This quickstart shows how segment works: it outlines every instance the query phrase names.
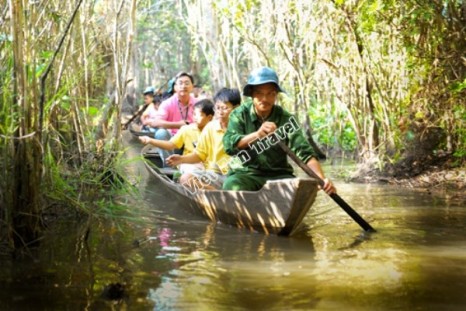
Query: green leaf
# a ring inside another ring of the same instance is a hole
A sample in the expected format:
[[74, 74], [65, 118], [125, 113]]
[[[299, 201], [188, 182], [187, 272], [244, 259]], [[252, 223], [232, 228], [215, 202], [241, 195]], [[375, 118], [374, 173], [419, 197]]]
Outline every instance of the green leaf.
[[61, 101], [60, 103], [60, 107], [65, 110], [69, 110], [71, 106], [70, 102], [68, 101]]
[[43, 64], [39, 64], [36, 68], [36, 70], [35, 74], [37, 78], [40, 77], [45, 70], [47, 66], [46, 65], [45, 63], [41, 63]]
[[407, 131], [406, 135], [406, 139], [409, 140], [414, 140], [415, 136], [414, 132], [409, 130], [410, 131]]
[[417, 120], [421, 120], [425, 118], [425, 116], [423, 112], [421, 111], [419, 111], [415, 113], [415, 119]]
[[466, 89], [466, 79], [462, 81], [464, 82], [456, 82], [452, 84], [451, 89], [453, 93], [459, 93], [465, 89]]
[[43, 51], [40, 53], [40, 57], [46, 60], [52, 57], [53, 53], [52, 51]]
[[92, 117], [97, 115], [99, 111], [99, 109], [95, 107], [91, 106], [87, 109], [89, 110], [87, 111], [90, 116], [92, 116]]

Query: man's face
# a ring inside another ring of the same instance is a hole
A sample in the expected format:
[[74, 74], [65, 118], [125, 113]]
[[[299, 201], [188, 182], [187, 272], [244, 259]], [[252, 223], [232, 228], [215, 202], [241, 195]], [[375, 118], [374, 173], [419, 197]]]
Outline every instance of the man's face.
[[234, 108], [234, 106], [229, 102], [217, 101], [215, 104], [214, 108], [215, 112], [215, 117], [219, 120], [224, 122], [228, 122], [230, 113], [231, 113]]
[[254, 85], [252, 94], [253, 102], [256, 112], [262, 115], [266, 115], [270, 114], [276, 101], [278, 93], [277, 89], [275, 84], [271, 83], [261, 85], [255, 86]]
[[191, 93], [193, 89], [193, 85], [189, 77], [187, 76], [182, 76], [178, 78], [177, 79], [174, 88], [175, 88], [175, 92], [179, 95], [178, 96], [184, 97], [182, 96], [187, 96]]

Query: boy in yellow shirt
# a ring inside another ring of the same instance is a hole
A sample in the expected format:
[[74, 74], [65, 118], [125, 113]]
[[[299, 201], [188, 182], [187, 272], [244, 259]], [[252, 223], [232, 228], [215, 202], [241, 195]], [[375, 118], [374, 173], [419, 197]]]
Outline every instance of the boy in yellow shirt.
[[214, 97], [215, 109], [215, 120], [206, 125], [199, 138], [195, 151], [189, 154], [178, 155], [174, 154], [167, 158], [167, 164], [174, 166], [186, 163], [196, 163], [200, 161], [204, 162], [205, 170], [194, 170], [181, 176], [180, 183], [192, 189], [221, 189], [225, 176], [228, 171], [229, 156], [225, 152], [223, 145], [223, 136], [227, 127], [230, 113], [241, 104], [241, 96], [238, 89], [221, 88]]
[[[212, 101], [208, 99], [204, 99], [194, 104], [193, 118], [195, 122], [181, 127], [175, 135], [169, 140], [159, 140], [146, 136], [142, 136], [138, 139], [144, 144], [150, 144], [161, 149], [168, 150], [180, 149], [184, 146], [183, 155], [187, 155], [193, 152], [198, 141], [200, 135], [205, 126], [211, 121], [214, 115], [214, 106]], [[198, 161], [187, 164], [180, 165], [179, 169], [182, 174], [190, 172], [193, 170], [203, 170], [204, 166], [201, 161]]]

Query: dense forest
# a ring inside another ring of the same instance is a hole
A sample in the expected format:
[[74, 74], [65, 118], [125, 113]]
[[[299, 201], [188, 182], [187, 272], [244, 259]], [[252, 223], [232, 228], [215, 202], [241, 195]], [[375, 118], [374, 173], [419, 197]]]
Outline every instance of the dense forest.
[[190, 71], [198, 84], [211, 93], [223, 86], [242, 88], [251, 69], [265, 65], [275, 68], [287, 93], [280, 98], [280, 103], [296, 114], [308, 128], [309, 137], [326, 153], [336, 156], [351, 156], [370, 171], [397, 177], [411, 177], [439, 163], [451, 167], [464, 167], [466, 152], [466, 3], [462, 0], [354, 0], [350, 1], [266, 0], [104, 0], [48, 1], [4, 0], [0, 10], [0, 120], [0, 190], [2, 248], [17, 248], [34, 243], [41, 234], [43, 212], [56, 205], [86, 213], [97, 210], [112, 201], [112, 189], [125, 182], [115, 177], [122, 165], [121, 126], [123, 115], [133, 115], [142, 101], [141, 90], [150, 85], [164, 91], [169, 79], [181, 70]]

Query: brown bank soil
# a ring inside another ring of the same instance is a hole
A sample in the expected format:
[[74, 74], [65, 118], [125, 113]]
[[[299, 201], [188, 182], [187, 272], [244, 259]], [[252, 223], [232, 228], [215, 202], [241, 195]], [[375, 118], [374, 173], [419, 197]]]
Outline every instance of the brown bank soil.
[[390, 183], [402, 185], [407, 187], [416, 188], [428, 188], [432, 190], [438, 189], [441, 190], [462, 191], [466, 190], [466, 168], [452, 168], [448, 169], [434, 169], [411, 178], [397, 179], [389, 180]]
[[466, 203], [466, 166], [456, 167], [453, 168], [444, 162], [438, 165], [430, 165], [423, 168], [422, 172], [414, 174], [410, 174], [409, 168], [405, 167], [403, 172], [391, 170], [389, 172], [381, 172], [376, 169], [369, 169], [367, 166], [359, 168], [350, 179], [353, 181], [367, 183], [386, 183], [425, 192], [431, 193], [442, 194], [460, 203]]
[[432, 170], [411, 178], [397, 179], [388, 180], [390, 183], [413, 189], [419, 191], [423, 191], [432, 194], [441, 196], [448, 200], [451, 203], [457, 205], [465, 206], [466, 202], [466, 167], [461, 168]]

